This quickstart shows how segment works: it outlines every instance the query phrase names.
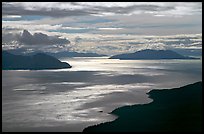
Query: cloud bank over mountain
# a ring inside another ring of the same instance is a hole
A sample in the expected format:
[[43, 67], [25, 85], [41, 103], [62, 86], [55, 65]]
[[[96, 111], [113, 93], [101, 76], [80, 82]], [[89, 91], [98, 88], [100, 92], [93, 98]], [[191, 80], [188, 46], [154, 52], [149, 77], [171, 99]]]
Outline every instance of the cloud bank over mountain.
[[64, 39], [59, 38], [54, 36], [49, 36], [45, 34], [41, 33], [34, 33], [33, 35], [26, 30], [24, 30], [22, 34], [19, 38], [19, 41], [22, 43], [29, 45], [39, 45], [43, 44], [47, 45], [62, 44], [69, 44], [70, 42], [70, 41], [64, 38]]

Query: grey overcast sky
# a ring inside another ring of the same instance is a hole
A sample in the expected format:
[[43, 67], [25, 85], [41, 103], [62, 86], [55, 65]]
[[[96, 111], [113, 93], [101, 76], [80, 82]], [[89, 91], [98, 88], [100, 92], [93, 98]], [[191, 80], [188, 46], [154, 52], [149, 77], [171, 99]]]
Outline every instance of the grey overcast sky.
[[148, 48], [153, 49], [202, 49], [202, 2], [145, 2], [67, 2], [2, 2], [2, 49], [12, 49], [23, 48], [28, 51], [40, 50], [45, 51], [65, 51], [65, 50], [81, 52], [93, 52], [111, 55], [120, 53], [133, 52], [139, 50]]

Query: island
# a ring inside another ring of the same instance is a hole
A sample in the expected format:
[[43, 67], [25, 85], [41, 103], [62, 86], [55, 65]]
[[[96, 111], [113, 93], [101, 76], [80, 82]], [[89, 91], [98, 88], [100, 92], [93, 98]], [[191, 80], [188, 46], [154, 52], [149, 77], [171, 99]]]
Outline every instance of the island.
[[116, 109], [110, 113], [118, 116], [118, 118], [111, 122], [104, 123], [86, 128], [85, 127], [84, 132], [201, 132], [202, 130], [202, 81], [187, 85], [182, 87], [169, 90], [170, 89], [156, 90], [152, 90], [148, 93], [150, 98], [154, 99], [151, 103], [130, 106], [126, 106]]
[[130, 60], [149, 60], [166, 59], [200, 59], [198, 58], [190, 57], [181, 55], [171, 50], [156, 50], [146, 49], [144, 50], [138, 51], [134, 53], [122, 54], [116, 55], [109, 58], [109, 59], [113, 59]]
[[68, 63], [64, 62], [62, 62], [54, 57], [48, 55], [43, 53], [38, 53], [34, 55], [29, 56], [17, 55], [12, 54], [6, 51], [2, 51], [2, 70], [34, 70], [51, 69], [56, 69], [71, 68], [71, 67]]

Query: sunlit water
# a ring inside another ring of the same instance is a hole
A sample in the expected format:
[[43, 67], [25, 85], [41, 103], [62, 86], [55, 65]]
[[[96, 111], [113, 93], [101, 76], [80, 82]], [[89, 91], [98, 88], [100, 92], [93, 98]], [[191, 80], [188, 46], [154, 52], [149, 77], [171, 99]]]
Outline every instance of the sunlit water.
[[116, 116], [107, 114], [116, 108], [126, 105], [150, 103], [151, 101], [146, 93], [153, 89], [158, 89], [178, 87], [191, 83], [197, 82], [202, 80], [202, 60], [125, 60], [109, 59], [107, 57], [95, 58], [75, 58], [61, 59], [61, 61], [67, 62], [73, 67], [69, 69], [45, 70], [31, 71], [22, 70], [18, 71], [2, 71], [2, 123], [3, 131], [82, 131], [85, 127], [103, 122], [114, 120]]

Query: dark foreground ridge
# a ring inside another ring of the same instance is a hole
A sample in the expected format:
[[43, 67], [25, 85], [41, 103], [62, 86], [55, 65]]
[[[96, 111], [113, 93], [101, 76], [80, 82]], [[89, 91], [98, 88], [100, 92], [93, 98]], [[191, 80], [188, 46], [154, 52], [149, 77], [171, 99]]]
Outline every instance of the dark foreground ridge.
[[110, 59], [114, 59], [129, 60], [142, 60], [140, 59], [146, 60], [150, 60], [167, 59], [200, 59], [198, 58], [190, 57], [181, 55], [173, 51], [169, 50], [155, 50], [148, 49], [144, 50], [138, 51], [134, 53], [123, 54], [117, 55], [110, 57]]
[[165, 89], [166, 90], [153, 90], [148, 93], [153, 100], [151, 103], [142, 105], [125, 106], [117, 109], [110, 113], [119, 116], [115, 121], [104, 123], [86, 128], [85, 127], [84, 132], [143, 132], [202, 132], [202, 82], [198, 82], [193, 84], [182, 87], [169, 90]]
[[47, 55], [43, 53], [40, 53], [30, 56], [15, 55], [10, 53], [6, 51], [2, 51], [2, 70], [33, 70], [50, 69], [58, 69], [67, 68], [71, 68], [71, 67], [68, 63], [62, 62], [55, 58], [51, 56]]

